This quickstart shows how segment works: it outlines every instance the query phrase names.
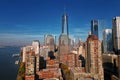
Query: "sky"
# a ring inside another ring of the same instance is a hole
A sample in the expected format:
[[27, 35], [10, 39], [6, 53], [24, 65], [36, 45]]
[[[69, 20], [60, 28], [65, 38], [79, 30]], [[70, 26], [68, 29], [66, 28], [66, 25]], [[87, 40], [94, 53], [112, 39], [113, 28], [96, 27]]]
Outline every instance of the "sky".
[[112, 18], [116, 16], [120, 16], [120, 4], [119, 6], [120, 0], [0, 0], [0, 46], [19, 45], [24, 45], [31, 44], [33, 40], [40, 40], [40, 42], [43, 42], [44, 38], [43, 38], [45, 34], [52, 34], [57, 36], [58, 39], [60, 34], [61, 34], [62, 22], [62, 16], [64, 12], [64, 7], [66, 10], [66, 12], [68, 16], [68, 21], [70, 37], [74, 38], [78, 38], [78, 36], [81, 40], [85, 41], [88, 35], [88, 33], [90, 30], [90, 23], [92, 19], [96, 19], [104, 22], [104, 26], [107, 28], [111, 28], [112, 26]]

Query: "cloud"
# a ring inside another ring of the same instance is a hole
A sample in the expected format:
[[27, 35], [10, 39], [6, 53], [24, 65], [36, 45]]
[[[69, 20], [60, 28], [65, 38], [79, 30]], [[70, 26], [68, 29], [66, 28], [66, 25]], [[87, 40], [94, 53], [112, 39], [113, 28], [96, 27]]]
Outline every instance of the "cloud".
[[4, 33], [0, 34], [0, 37], [1, 35], [0, 39], [3, 38], [7, 38], [5, 39], [10, 38], [40, 38], [45, 36], [41, 35], [37, 35], [33, 34], [35, 35], [29, 34], [13, 34]]
[[83, 27], [77, 27], [72, 29], [72, 31], [70, 31], [73, 36], [74, 34], [74, 38], [78, 38], [78, 37], [85, 41], [86, 41], [86, 39], [88, 36], [88, 32], [90, 31], [90, 27], [88, 25], [90, 24], [84, 24], [87, 26]]
[[43, 39], [44, 35], [37, 35], [33, 34], [35, 35], [31, 34], [14, 34], [2, 33], [1, 35], [0, 33], [1, 38], [0, 36], [0, 47], [1, 45], [4, 46], [9, 46], [13, 45], [11, 46], [15, 45], [19, 46], [17, 45], [21, 46], [24, 45], [31, 44], [33, 40], [38, 40], [43, 41], [44, 37]]

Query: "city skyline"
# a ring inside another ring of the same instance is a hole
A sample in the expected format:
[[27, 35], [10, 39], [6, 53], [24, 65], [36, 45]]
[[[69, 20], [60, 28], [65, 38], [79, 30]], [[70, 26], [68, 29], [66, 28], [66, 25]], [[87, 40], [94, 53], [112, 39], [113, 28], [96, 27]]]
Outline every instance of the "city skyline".
[[106, 27], [111, 29], [112, 27], [112, 18], [116, 16], [119, 16], [120, 13], [119, 8], [119, 0], [111, 0], [107, 1], [103, 0], [93, 0], [89, 1], [85, 0], [51, 0], [53, 1], [45, 0], [37, 0], [35, 1], [29, 0], [23, 1], [25, 0], [14, 0], [10, 1], [0, 1], [0, 8], [1, 12], [0, 19], [0, 37], [1, 35], [0, 41], [0, 45], [6, 46], [11, 45], [19, 45], [28, 44], [35, 39], [37, 39], [41, 41], [43, 41], [44, 34], [52, 34], [57, 36], [57, 37], [61, 34], [62, 24], [62, 16], [64, 13], [64, 8], [66, 8], [66, 12], [68, 16], [69, 32], [70, 36], [75, 37], [75, 38], [80, 37], [85, 42], [88, 35], [88, 31], [89, 32], [91, 27], [90, 22], [93, 19], [101, 20], [105, 20], [106, 24], [105, 22]]

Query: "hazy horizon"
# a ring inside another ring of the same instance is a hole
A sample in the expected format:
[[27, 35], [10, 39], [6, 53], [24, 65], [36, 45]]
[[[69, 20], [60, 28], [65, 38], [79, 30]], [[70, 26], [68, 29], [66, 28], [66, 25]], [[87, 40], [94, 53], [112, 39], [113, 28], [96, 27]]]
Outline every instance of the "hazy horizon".
[[120, 1], [118, 0], [111, 0], [107, 1], [103, 0], [61, 0], [14, 0], [6, 1], [8, 0], [4, 0], [0, 1], [0, 12], [1, 10], [0, 17], [0, 46], [19, 45], [24, 45], [29, 44], [34, 40], [40, 40], [42, 43], [44, 39], [43, 38], [45, 34], [52, 34], [57, 36], [57, 40], [61, 32], [62, 20], [62, 16], [64, 13], [64, 8], [66, 8], [66, 12], [68, 16], [69, 32], [71, 37], [75, 38], [77, 39], [78, 37], [85, 41], [88, 35], [88, 33], [90, 30], [90, 23], [92, 19], [100, 20], [105, 22], [104, 25], [107, 28], [111, 28], [112, 26], [112, 18], [116, 16], [120, 16], [120, 9], [119, 11], [120, 4], [119, 6]]

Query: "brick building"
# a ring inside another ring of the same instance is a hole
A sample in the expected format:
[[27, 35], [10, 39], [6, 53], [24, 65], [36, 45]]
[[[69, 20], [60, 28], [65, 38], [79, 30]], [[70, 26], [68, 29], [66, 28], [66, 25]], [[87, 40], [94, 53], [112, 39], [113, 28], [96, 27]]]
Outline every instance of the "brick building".
[[59, 68], [59, 61], [55, 59], [53, 60], [47, 60], [46, 67], [47, 69], [52, 68]]
[[[90, 73], [86, 73], [85, 70], [85, 68], [75, 67], [76, 68], [71, 68], [70, 71], [70, 75], [72, 80], [87, 80], [87, 79], [90, 80], [94, 80], [91, 78], [93, 78]], [[88, 79], [88, 78], [89, 78], [90, 79]]]
[[39, 79], [54, 78], [60, 78], [62, 76], [61, 71], [62, 70], [57, 68], [53, 68], [51, 69], [44, 69], [38, 72], [37, 73], [38, 77], [39, 75]]
[[86, 71], [90, 73], [92, 74], [90, 75], [93, 75], [95, 79], [105, 80], [104, 79], [103, 68], [102, 64], [102, 60], [101, 47], [101, 43], [97, 37], [96, 35], [89, 35], [87, 39], [87, 48], [86, 52], [87, 50], [86, 55]]
[[25, 78], [25, 80], [35, 80], [35, 75], [26, 75]]
[[25, 68], [26, 69], [25, 72], [26, 75], [33, 75], [35, 72], [35, 54], [32, 50], [26, 53], [26, 55]]

